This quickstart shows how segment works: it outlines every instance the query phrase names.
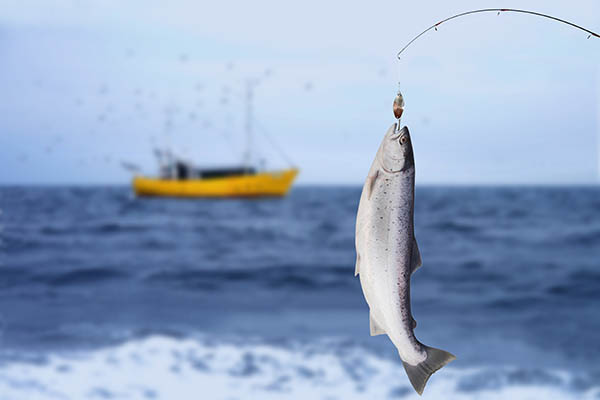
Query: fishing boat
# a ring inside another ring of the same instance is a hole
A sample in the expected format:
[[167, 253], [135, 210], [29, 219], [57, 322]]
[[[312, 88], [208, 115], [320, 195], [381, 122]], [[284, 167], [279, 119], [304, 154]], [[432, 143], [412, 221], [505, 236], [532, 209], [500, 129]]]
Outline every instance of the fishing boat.
[[135, 193], [139, 196], [199, 197], [247, 197], [270, 196], [282, 196], [286, 195], [299, 171], [295, 168], [291, 168], [273, 171], [261, 171], [254, 168], [240, 167], [201, 169], [194, 169], [188, 164], [181, 161], [176, 161], [173, 168], [175, 175], [164, 175], [156, 178], [140, 176], [135, 176], [133, 180], [133, 186]]
[[139, 174], [139, 169], [128, 167], [133, 164], [124, 163], [125, 167], [135, 172], [132, 184], [134, 192], [139, 196], [196, 197], [243, 197], [284, 196], [288, 193], [299, 171], [289, 160], [278, 146], [277, 147], [291, 167], [277, 170], [267, 170], [263, 168], [257, 168], [252, 161], [253, 140], [252, 93], [253, 85], [249, 84], [247, 88], [246, 133], [246, 148], [242, 162], [238, 165], [221, 167], [198, 167], [192, 162], [175, 155], [169, 150], [156, 149], [155, 154], [159, 164], [159, 173], [157, 177], [150, 177]]

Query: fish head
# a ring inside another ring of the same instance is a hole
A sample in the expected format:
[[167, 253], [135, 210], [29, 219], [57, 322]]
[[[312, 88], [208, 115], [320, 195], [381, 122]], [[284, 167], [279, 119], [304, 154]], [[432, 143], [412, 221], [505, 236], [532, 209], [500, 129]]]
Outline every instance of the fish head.
[[412, 143], [409, 131], [406, 126], [397, 131], [394, 123], [388, 130], [385, 135], [382, 143], [380, 147], [380, 162], [382, 167], [386, 172], [393, 173], [401, 172], [409, 170], [412, 167], [414, 167], [414, 161]]

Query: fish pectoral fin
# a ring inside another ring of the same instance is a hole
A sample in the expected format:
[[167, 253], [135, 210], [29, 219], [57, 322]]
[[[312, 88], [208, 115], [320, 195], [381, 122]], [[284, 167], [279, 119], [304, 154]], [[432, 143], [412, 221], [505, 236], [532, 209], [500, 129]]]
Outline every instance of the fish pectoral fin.
[[418, 269], [418, 268], [422, 266], [422, 261], [419, 249], [415, 238], [414, 240], [413, 238], [412, 260], [411, 258], [411, 273]]
[[375, 183], [379, 175], [379, 170], [376, 170], [374, 174], [368, 177], [368, 183], [367, 187], [368, 189], [367, 198], [370, 199], [374, 188]]
[[415, 329], [417, 326], [417, 322], [414, 318], [413, 316], [412, 321], [412, 329]]
[[357, 251], [357, 254], [355, 268], [355, 276], [359, 275], [360, 271], [359, 264], [360, 266], [360, 255]]
[[373, 317], [372, 313], [369, 314], [370, 322], [370, 335], [373, 336], [384, 334], [386, 334], [386, 332], [385, 331]]

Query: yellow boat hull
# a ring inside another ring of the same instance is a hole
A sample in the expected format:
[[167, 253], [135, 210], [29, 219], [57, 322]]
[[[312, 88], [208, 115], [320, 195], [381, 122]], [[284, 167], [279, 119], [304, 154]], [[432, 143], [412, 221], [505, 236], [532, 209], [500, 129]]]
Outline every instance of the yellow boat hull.
[[252, 175], [231, 176], [219, 178], [182, 180], [170, 179], [149, 178], [140, 176], [135, 177], [132, 183], [135, 193], [139, 196], [195, 197], [247, 197], [270, 196], [282, 196], [286, 195], [299, 171], [296, 168], [271, 172], [263, 172]]

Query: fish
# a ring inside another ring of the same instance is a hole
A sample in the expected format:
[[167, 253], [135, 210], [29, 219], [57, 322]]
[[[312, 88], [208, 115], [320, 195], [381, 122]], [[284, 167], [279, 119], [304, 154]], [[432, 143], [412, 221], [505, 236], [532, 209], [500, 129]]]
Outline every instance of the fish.
[[387, 131], [379, 147], [364, 184], [357, 213], [355, 242], [356, 250], [356, 261], [355, 276], [359, 276], [363, 293], [370, 310], [370, 336], [386, 334], [397, 349], [410, 382], [418, 394], [422, 394], [428, 380], [432, 374], [456, 358], [453, 354], [420, 343], [413, 332], [417, 325], [412, 315], [410, 299], [410, 282], [412, 274], [422, 265], [421, 255], [414, 234], [414, 202], [415, 168], [413, 148], [408, 126], [398, 130], [395, 122]]

